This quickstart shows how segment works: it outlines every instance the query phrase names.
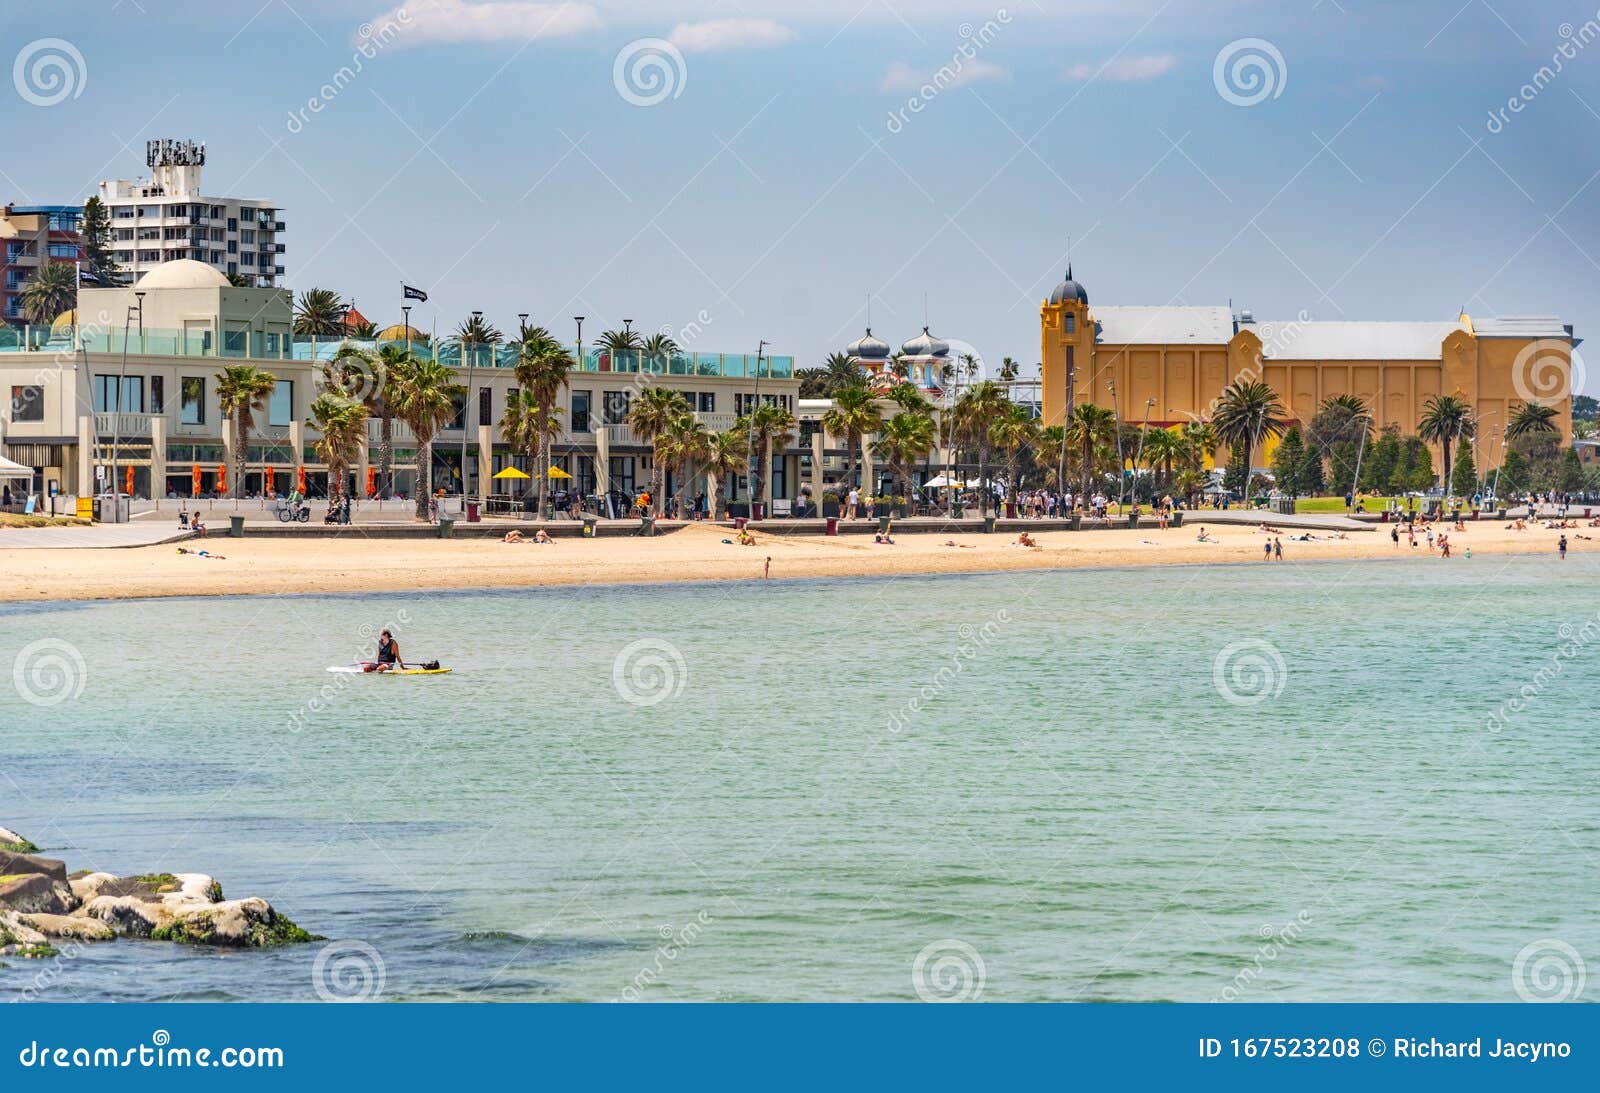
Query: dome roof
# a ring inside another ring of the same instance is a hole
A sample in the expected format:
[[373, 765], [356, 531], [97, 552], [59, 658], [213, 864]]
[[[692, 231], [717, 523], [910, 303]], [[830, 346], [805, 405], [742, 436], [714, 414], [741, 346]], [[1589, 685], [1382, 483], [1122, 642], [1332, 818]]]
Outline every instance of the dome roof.
[[1077, 302], [1087, 305], [1089, 301], [1085, 289], [1073, 279], [1072, 270], [1069, 263], [1065, 279], [1055, 287], [1048, 301], [1049, 305], [1056, 305], [1068, 302]]
[[52, 334], [68, 332], [76, 325], [75, 309], [63, 312], [54, 319], [51, 325]]
[[883, 359], [888, 357], [892, 348], [885, 342], [873, 336], [869, 326], [863, 338], [849, 344], [845, 351], [849, 356], [865, 359]]
[[425, 339], [425, 334], [413, 327], [401, 323], [392, 325], [377, 332], [374, 339], [379, 342], [388, 341], [419, 341]]
[[228, 287], [230, 282], [223, 273], [204, 263], [191, 259], [179, 259], [163, 263], [142, 276], [136, 286], [142, 289], [160, 288], [177, 289]]
[[947, 343], [931, 335], [928, 327], [924, 326], [921, 335], [903, 343], [901, 351], [907, 356], [920, 357], [932, 356], [941, 358], [949, 353], [949, 347]]

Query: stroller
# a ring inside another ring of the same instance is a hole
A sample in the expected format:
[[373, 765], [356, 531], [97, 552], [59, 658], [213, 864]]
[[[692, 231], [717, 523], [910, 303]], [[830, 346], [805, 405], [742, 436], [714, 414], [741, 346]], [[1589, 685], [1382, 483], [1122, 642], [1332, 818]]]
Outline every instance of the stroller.
[[324, 519], [325, 524], [349, 525], [351, 521], [350, 517], [351, 509], [351, 498], [347, 495], [337, 503], [330, 505]]

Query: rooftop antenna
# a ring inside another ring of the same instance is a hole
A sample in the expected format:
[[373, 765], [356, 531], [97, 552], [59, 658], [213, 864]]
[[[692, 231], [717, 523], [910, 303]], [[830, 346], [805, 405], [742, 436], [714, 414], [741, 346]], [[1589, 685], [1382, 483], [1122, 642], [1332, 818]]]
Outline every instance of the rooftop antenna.
[[866, 327], [869, 334], [872, 326], [870, 326], [871, 320], [870, 314], [871, 300], [871, 294], [869, 290], [867, 295], [866, 306], [866, 316], [867, 320]]

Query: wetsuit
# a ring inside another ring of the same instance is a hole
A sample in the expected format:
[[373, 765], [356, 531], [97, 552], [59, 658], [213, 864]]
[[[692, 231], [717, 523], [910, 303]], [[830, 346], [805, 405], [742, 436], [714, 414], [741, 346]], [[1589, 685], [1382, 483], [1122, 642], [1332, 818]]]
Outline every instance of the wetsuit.
[[392, 638], [385, 640], [380, 640], [377, 651], [377, 664], [382, 665], [395, 665], [397, 661], [397, 648]]

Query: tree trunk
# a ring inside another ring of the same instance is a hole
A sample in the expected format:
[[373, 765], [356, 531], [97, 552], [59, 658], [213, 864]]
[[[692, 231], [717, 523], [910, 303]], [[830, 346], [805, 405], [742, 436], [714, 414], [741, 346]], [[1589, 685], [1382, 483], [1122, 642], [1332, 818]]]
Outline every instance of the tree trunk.
[[[236, 500], [243, 496], [245, 468], [247, 463], [247, 437], [242, 411], [236, 411], [234, 418], [234, 476], [230, 486], [230, 496]], [[113, 490], [118, 486], [113, 483]]]
[[432, 467], [431, 438], [417, 435], [417, 463], [416, 474], [417, 484], [415, 500], [415, 518], [422, 520], [427, 520], [432, 491]]
[[662, 503], [662, 494], [665, 489], [666, 477], [666, 461], [662, 459], [659, 453], [653, 450], [652, 457], [650, 504], [650, 512], [654, 515], [660, 517], [664, 511]]
[[1081, 482], [1078, 502], [1082, 504], [1087, 508], [1090, 485], [1092, 477], [1093, 439], [1086, 434], [1084, 441], [1083, 461], [1081, 469]]
[[549, 421], [548, 416], [542, 409], [536, 418], [537, 439], [536, 443], [538, 459], [535, 467], [529, 469], [535, 475], [537, 507], [537, 519], [546, 520], [549, 497], [548, 456], [549, 435], [548, 430]]
[[987, 464], [988, 450], [987, 445], [979, 445], [979, 462], [980, 516], [987, 517], [992, 496], [992, 491], [988, 488], [987, 477]]
[[379, 498], [385, 500], [391, 499], [393, 492], [393, 444], [392, 429], [393, 415], [385, 404], [380, 415], [379, 475], [380, 483]]
[[680, 520], [685, 507], [685, 497], [694, 476], [693, 463], [685, 461], [680, 478], [679, 488], [675, 492], [676, 501]]

